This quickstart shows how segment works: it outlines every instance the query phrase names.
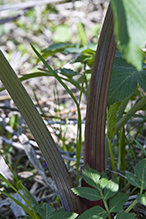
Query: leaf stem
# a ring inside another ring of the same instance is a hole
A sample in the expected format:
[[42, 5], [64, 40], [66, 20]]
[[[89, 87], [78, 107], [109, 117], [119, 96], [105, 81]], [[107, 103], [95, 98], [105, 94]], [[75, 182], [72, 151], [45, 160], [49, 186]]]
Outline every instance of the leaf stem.
[[130, 112], [127, 112], [125, 116], [124, 116], [118, 121], [116, 127], [117, 125], [116, 129], [116, 133], [117, 132], [122, 128], [120, 127], [123, 127], [128, 120], [139, 110], [146, 104], [146, 96], [142, 97], [129, 111]]
[[[111, 159], [111, 163], [113, 171], [116, 172], [116, 169], [114, 161], [114, 157], [112, 148], [112, 144], [110, 139], [108, 139], [109, 149], [109, 151]], [[115, 177], [118, 175], [114, 174], [114, 178]]]
[[132, 204], [125, 210], [125, 213], [129, 213], [132, 209], [138, 202], [137, 200], [134, 200]]
[[[111, 219], [111, 216], [108, 206], [106, 199], [105, 201], [103, 197], [103, 202], [106, 210], [108, 213], [108, 219]], [[102, 193], [101, 195], [104, 197], [104, 195]]]

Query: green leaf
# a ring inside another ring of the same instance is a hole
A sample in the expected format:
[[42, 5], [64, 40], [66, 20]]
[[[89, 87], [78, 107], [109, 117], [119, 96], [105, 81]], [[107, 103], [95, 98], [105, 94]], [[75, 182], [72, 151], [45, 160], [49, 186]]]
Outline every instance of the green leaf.
[[115, 32], [117, 40], [119, 45], [118, 46], [119, 49], [123, 54], [127, 61], [131, 63], [133, 65], [139, 70], [143, 69], [142, 68], [143, 55], [141, 50], [143, 47], [145, 42], [146, 30], [145, 26], [146, 16], [146, 12], [145, 14], [146, 9], [146, 5], [144, 1], [142, 0], [122, 0], [120, 1], [114, 0], [111, 1], [112, 4], [114, 16], [115, 26]]
[[38, 206], [38, 204], [34, 206], [34, 208], [35, 212], [36, 212], [40, 215], [41, 219], [46, 219], [50, 218], [50, 217], [53, 213], [55, 210], [56, 209], [47, 203], [43, 203], [43, 205], [42, 206]]
[[101, 189], [104, 189], [109, 181], [107, 177], [106, 179], [107, 176], [102, 176], [102, 178], [98, 181], [98, 185], [99, 185]]
[[130, 64], [127, 63], [124, 59], [120, 57], [116, 57], [114, 60], [114, 61], [111, 78], [110, 83], [108, 98], [108, 104], [109, 106], [119, 101], [123, 100], [127, 97], [133, 93], [134, 93], [137, 88], [137, 84], [139, 84], [145, 92], [146, 88], [146, 72], [145, 70], [139, 71], [137, 71], [135, 67]]
[[129, 135], [135, 142], [139, 147], [142, 151], [145, 156], [146, 156], [146, 151], [142, 145], [135, 139], [130, 135]]
[[141, 184], [140, 188], [144, 190], [145, 188], [146, 190], [146, 159], [144, 159], [142, 160], [136, 164], [136, 166], [134, 168], [135, 174], [139, 180], [140, 182], [140, 186]]
[[72, 78], [74, 76], [78, 74], [74, 71], [70, 69], [65, 68], [61, 68], [59, 69], [61, 74], [67, 76], [68, 78]]
[[106, 200], [113, 196], [117, 193], [119, 189], [119, 184], [118, 186], [117, 180], [109, 180], [104, 189], [104, 199]]
[[[32, 211], [27, 207], [20, 202], [12, 196], [11, 195], [4, 192], [5, 191], [0, 190], [0, 194], [1, 193], [6, 196], [8, 197], [12, 200], [25, 211], [33, 218], [33, 216], [34, 216]], [[36, 214], [35, 217], [36, 215], [36, 219], [39, 219], [39, 216], [38, 218]]]
[[39, 205], [33, 196], [25, 186], [21, 183], [20, 184], [21, 188], [24, 194], [26, 199], [27, 199], [27, 202], [31, 204], [30, 201], [35, 205]]
[[100, 191], [101, 191], [101, 189], [99, 185], [98, 186], [98, 182], [100, 178], [101, 174], [96, 170], [90, 168], [88, 164], [87, 163], [85, 170], [82, 171], [82, 175], [83, 179], [87, 182], [86, 183]]
[[93, 49], [89, 48], [88, 49], [88, 45], [86, 50], [85, 48], [82, 52], [84, 55], [89, 56], [89, 55], [93, 58], [95, 54], [95, 51]]
[[72, 191], [77, 195], [83, 198], [84, 198], [88, 199], [92, 201], [96, 201], [102, 199], [102, 197], [97, 190], [87, 187], [78, 187], [80, 188], [76, 187], [78, 188], [73, 188]]
[[146, 205], [146, 192], [143, 194], [138, 193], [137, 196], [136, 200], [141, 204], [144, 205]]
[[63, 51], [64, 49], [71, 46], [71, 47], [75, 44], [63, 43], [56, 43], [52, 44], [47, 48], [42, 51], [44, 52], [55, 51], [56, 53], [59, 52]]
[[128, 195], [125, 193], [118, 193], [118, 194], [114, 196], [114, 197], [110, 199], [109, 204], [110, 212], [112, 212], [110, 213], [115, 212], [113, 213], [121, 211], [123, 207], [123, 206], [126, 202], [128, 199]]
[[136, 218], [136, 215], [133, 213], [119, 213], [121, 214], [117, 214], [116, 219], [124, 219], [122, 218], [127, 219], [132, 219]]
[[[51, 135], [43, 121], [37, 110], [25, 89], [15, 73], [1, 51], [0, 52], [0, 78], [2, 82], [11, 96], [19, 110], [21, 114], [25, 120], [32, 134], [36, 140], [49, 167], [52, 176], [55, 182], [58, 189], [58, 193], [59, 193], [62, 204], [65, 210], [69, 211], [73, 211], [79, 207], [78, 197], [75, 197], [70, 188], [73, 187], [71, 179], [65, 165], [64, 161], [61, 156], [59, 151]], [[49, 69], [55, 74], [51, 68]], [[74, 96], [75, 102], [76, 100]], [[57, 171], [57, 176], [56, 174]]]
[[136, 176], [135, 177], [132, 173], [128, 172], [126, 173], [126, 177], [129, 183], [134, 186], [140, 188], [140, 184], [139, 181]]
[[77, 62], [84, 64], [88, 64], [89, 67], [92, 67], [94, 62], [94, 58], [92, 54], [92, 56], [88, 54], [81, 53], [77, 58], [77, 59], [72, 62], [73, 63], [79, 63]]
[[[65, 89], [71, 97], [72, 99], [75, 103], [77, 107], [78, 117], [77, 135], [77, 166], [76, 164], [77, 170], [77, 179], [78, 177], [78, 173], [79, 163], [81, 151], [82, 142], [81, 133], [82, 133], [81, 128], [82, 130], [81, 123], [81, 117], [80, 106], [74, 95], [71, 90], [70, 90], [66, 84], [67, 83], [64, 83], [61, 77], [57, 74], [56, 73], [51, 67], [43, 58], [33, 46], [32, 47], [34, 51], [38, 57], [43, 63], [45, 66], [52, 74]], [[67, 181], [68, 182], [68, 179], [66, 179]], [[70, 185], [68, 183], [66, 184]]]
[[109, 89], [108, 100], [108, 105], [114, 104], [116, 102], [123, 100], [128, 96], [133, 93], [136, 89], [137, 88], [137, 84], [135, 80], [134, 75], [136, 72], [135, 68], [131, 65], [127, 63], [124, 59], [120, 58], [115, 58], [114, 61], [112, 72]]
[[118, 102], [114, 103], [113, 105], [111, 105], [107, 111], [107, 135], [108, 139], [112, 140], [114, 138], [116, 131], [117, 114], [120, 104], [120, 102]]
[[1, 174], [0, 175], [0, 179], [4, 181], [9, 187], [10, 185], [10, 189], [11, 188], [17, 193], [18, 193], [21, 198], [27, 203], [30, 208], [32, 207], [25, 197], [23, 197], [25, 196], [21, 194], [9, 181]]
[[22, 81], [27, 80], [33, 78], [45, 76], [52, 76], [52, 74], [48, 72], [33, 72], [35, 73], [31, 73], [23, 75], [21, 78], [18, 78]]
[[52, 216], [48, 218], [48, 217], [45, 219], [74, 219], [79, 215], [76, 213], [70, 212], [66, 212], [62, 209], [59, 210], [54, 212]]
[[68, 47], [62, 52], [65, 54], [80, 53], [78, 54], [82, 53], [82, 51], [86, 48], [88, 47], [86, 46], [84, 47], [74, 47], [68, 48]]
[[43, 58], [48, 58], [46, 57], [51, 56], [59, 52], [63, 52], [65, 49], [66, 48], [75, 47], [76, 45], [77, 44], [62, 43], [55, 43], [51, 45], [47, 48], [43, 50], [42, 49], [42, 54]]
[[108, 214], [104, 209], [99, 206], [94, 206], [96, 207], [91, 208], [83, 213], [77, 218], [79, 219], [103, 219], [107, 218]]

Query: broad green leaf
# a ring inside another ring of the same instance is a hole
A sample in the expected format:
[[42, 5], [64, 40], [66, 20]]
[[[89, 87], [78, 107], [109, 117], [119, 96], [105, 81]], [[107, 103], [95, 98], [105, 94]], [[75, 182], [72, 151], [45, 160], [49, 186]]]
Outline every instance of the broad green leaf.
[[122, 210], [123, 209], [123, 205], [125, 204], [128, 199], [128, 195], [125, 193], [118, 193], [118, 194], [114, 196], [114, 197], [110, 199], [109, 204], [109, 208], [111, 213], [114, 212], [118, 212]]
[[66, 212], [62, 209], [59, 210], [54, 212], [52, 216], [45, 218], [48, 219], [73, 219], [77, 218], [78, 214], [76, 213], [70, 212]]
[[36, 212], [40, 215], [41, 219], [46, 219], [50, 218], [50, 217], [53, 213], [54, 211], [55, 213], [55, 208], [50, 205], [47, 203], [43, 203], [43, 205], [42, 206], [38, 206], [38, 204], [34, 206], [34, 208], [35, 212]]
[[135, 174], [139, 180], [140, 182], [140, 186], [141, 184], [140, 188], [144, 190], [145, 188], [146, 190], [146, 159], [144, 159], [142, 160], [136, 164], [136, 166], [134, 168]]
[[106, 185], [107, 185], [109, 181], [106, 177], [102, 177], [98, 182], [98, 186], [99, 185], [101, 189], [104, 189]]
[[96, 207], [91, 208], [83, 213], [77, 218], [79, 219], [103, 219], [107, 218], [108, 214], [104, 209], [99, 206], [94, 206]]
[[119, 189], [119, 184], [118, 186], [117, 180], [109, 180], [104, 189], [104, 199], [106, 200], [113, 196], [117, 193]]
[[117, 57], [121, 58], [120, 57], [122, 58], [123, 57], [120, 51], [118, 49], [117, 51], [116, 49], [115, 58]]
[[114, 61], [111, 78], [110, 83], [108, 98], [108, 104], [109, 106], [119, 101], [123, 100], [127, 97], [133, 93], [134, 93], [137, 88], [137, 84], [139, 84], [145, 92], [146, 88], [146, 70], [138, 71], [137, 71], [135, 67], [130, 64], [127, 63], [124, 59], [120, 57], [116, 57], [114, 60]]
[[135, 219], [136, 217], [137, 216], [133, 213], [121, 213], [116, 215], [116, 219], [124, 219], [122, 218], [127, 219]]
[[109, 89], [108, 100], [108, 105], [114, 104], [116, 102], [120, 101], [124, 99], [135, 91], [137, 87], [137, 84], [134, 78], [135, 68], [131, 65], [128, 64], [124, 59], [120, 58], [115, 58], [113, 66], [112, 72]]
[[143, 194], [138, 193], [137, 196], [136, 200], [141, 204], [144, 205], [146, 205], [146, 192]]
[[87, 163], [85, 170], [82, 171], [82, 175], [83, 179], [87, 182], [86, 183], [100, 191], [101, 191], [101, 189], [99, 185], [98, 186], [98, 182], [100, 178], [101, 174], [96, 170], [90, 168], [88, 164]]
[[102, 197], [97, 190], [87, 187], [78, 187], [80, 188], [76, 187], [78, 188], [73, 188], [72, 191], [77, 195], [83, 198], [84, 198], [88, 199], [92, 201], [96, 201], [102, 199]]
[[120, 104], [120, 102], [117, 102], [115, 103], [108, 108], [107, 113], [107, 135], [108, 139], [112, 140], [114, 138], [116, 131], [117, 114]]
[[136, 176], [129, 172], [126, 173], [126, 178], [130, 184], [136, 187], [140, 188], [140, 184], [139, 181]]
[[146, 12], [146, 6], [145, 1], [141, 0], [122, 0], [118, 1], [116, 0], [112, 0], [111, 2], [112, 4], [114, 16], [115, 26], [115, 32], [118, 43], [118, 47], [119, 49], [123, 54], [127, 61], [131, 63], [133, 65], [139, 70], [143, 69], [142, 68], [143, 55], [141, 50], [144, 46], [146, 34], [145, 22], [146, 20], [146, 15], [145, 10]]

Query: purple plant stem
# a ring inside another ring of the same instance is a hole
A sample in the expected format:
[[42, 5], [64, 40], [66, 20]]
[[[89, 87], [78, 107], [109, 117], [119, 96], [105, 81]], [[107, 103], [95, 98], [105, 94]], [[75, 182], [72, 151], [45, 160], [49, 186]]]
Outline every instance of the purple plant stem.
[[[110, 5], [109, 5], [100, 36], [95, 58], [91, 79], [87, 106], [86, 123], [85, 134], [84, 157], [84, 168], [87, 164], [93, 169], [95, 169], [100, 172], [105, 171], [105, 132], [106, 112], [108, 93], [111, 75], [112, 69], [116, 48], [116, 43], [115, 41], [114, 30], [113, 13]], [[97, 202], [85, 202], [84, 209], [87, 209], [96, 205], [104, 206], [101, 199]], [[83, 179], [82, 186], [89, 186]]]

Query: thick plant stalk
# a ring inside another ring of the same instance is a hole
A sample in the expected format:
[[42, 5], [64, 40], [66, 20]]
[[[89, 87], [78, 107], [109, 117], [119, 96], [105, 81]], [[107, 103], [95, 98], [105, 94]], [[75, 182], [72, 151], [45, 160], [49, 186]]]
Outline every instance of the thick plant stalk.
[[1, 51], [0, 52], [0, 79], [12, 98], [17, 106], [19, 111], [23, 117], [27, 124], [34, 137], [40, 148], [45, 159], [51, 174], [56, 184], [58, 191], [63, 207], [66, 211], [70, 211], [80, 213], [81, 209], [79, 199], [71, 190], [73, 186], [70, 176], [68, 172], [65, 164], [53, 139], [37, 110], [34, 105], [28, 94], [18, 78], [14, 71], [11, 67]]
[[113, 13], [110, 5], [109, 5], [102, 29], [97, 49], [91, 79], [88, 99], [86, 119], [85, 138], [84, 161], [84, 165], [88, 164], [90, 167], [99, 171], [105, 171], [105, 132], [106, 110], [108, 93], [111, 74], [116, 48], [115, 36], [114, 35]]
[[[84, 157], [84, 169], [87, 163], [91, 167], [89, 168], [95, 169], [100, 172], [105, 171], [105, 132], [106, 112], [108, 93], [111, 75], [114, 58], [116, 49], [116, 45], [114, 33], [114, 28], [113, 15], [112, 10], [110, 4], [107, 11], [107, 12], [102, 29], [97, 49], [93, 69], [90, 84], [89, 94], [88, 98], [86, 118], [85, 134]], [[94, 202], [83, 200], [83, 211], [96, 205], [99, 205], [104, 208], [103, 200], [101, 200]], [[82, 186], [89, 186], [83, 179]]]

